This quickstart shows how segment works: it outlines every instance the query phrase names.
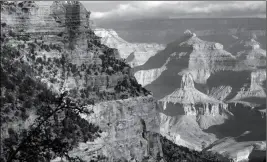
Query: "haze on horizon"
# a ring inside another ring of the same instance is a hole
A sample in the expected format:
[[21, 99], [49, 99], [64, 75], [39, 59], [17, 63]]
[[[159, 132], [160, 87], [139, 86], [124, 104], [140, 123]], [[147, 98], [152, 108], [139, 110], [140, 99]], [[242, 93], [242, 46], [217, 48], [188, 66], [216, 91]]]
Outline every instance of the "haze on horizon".
[[[144, 19], [157, 18], [163, 19], [176, 18], [236, 18], [245, 17], [266, 18], [266, 1], [80, 1], [91, 13], [91, 20], [123, 20]], [[40, 1], [36, 3], [43, 5], [50, 5], [54, 1]]]

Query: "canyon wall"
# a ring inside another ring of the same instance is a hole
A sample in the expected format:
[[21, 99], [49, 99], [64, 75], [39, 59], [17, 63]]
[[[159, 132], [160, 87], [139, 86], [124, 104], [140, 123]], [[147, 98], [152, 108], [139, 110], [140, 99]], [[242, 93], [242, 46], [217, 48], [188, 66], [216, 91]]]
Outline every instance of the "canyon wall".
[[[30, 66], [34, 73], [35, 78], [46, 84], [48, 88], [59, 95], [65, 94], [74, 101], [85, 106], [95, 112], [89, 116], [80, 115], [85, 119], [99, 126], [102, 132], [100, 137], [94, 141], [80, 142], [78, 147], [74, 147], [69, 154], [74, 157], [78, 156], [86, 161], [95, 160], [95, 156], [104, 155], [110, 161], [118, 161], [122, 160], [133, 161], [161, 161], [163, 156], [158, 136], [146, 132], [152, 132], [159, 133], [159, 116], [154, 98], [150, 96], [148, 91], [138, 84], [131, 71], [131, 67], [125, 61], [121, 59], [118, 50], [101, 44], [101, 38], [97, 36], [91, 28], [89, 20], [90, 14], [80, 2], [75, 1], [67, 2], [53, 2], [47, 14], [37, 11], [43, 7], [38, 6], [33, 2], [22, 2], [6, 3], [2, 5], [1, 18], [1, 23], [5, 23], [3, 30], [3, 37], [5, 45], [20, 49], [20, 57], [13, 61], [21, 61]], [[53, 160], [57, 161], [58, 157]]]
[[108, 157], [110, 161], [115, 161], [119, 159], [124, 159], [128, 161], [134, 160], [141, 161], [145, 158], [152, 157], [162, 157], [161, 145], [159, 142], [159, 137], [157, 136], [153, 137], [147, 136], [147, 131], [154, 132], [159, 132], [159, 125], [160, 119], [158, 114], [157, 116], [156, 101], [150, 96], [148, 97], [131, 98], [129, 99], [112, 101], [102, 102], [93, 106], [88, 106], [88, 110], [93, 110], [94, 112], [92, 115], [88, 116], [81, 114], [83, 118], [87, 120], [100, 126], [101, 130], [103, 130], [101, 137], [94, 142], [90, 142], [88, 147], [79, 148], [78, 154], [87, 154], [91, 152], [90, 147], [91, 145], [96, 148], [101, 147], [102, 149], [98, 151], [102, 154]]

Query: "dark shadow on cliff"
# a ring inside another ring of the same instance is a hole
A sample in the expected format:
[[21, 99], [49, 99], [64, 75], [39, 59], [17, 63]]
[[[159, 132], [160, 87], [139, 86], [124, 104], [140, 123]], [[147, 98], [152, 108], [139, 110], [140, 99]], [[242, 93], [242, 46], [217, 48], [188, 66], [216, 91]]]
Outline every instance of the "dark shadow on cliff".
[[151, 91], [152, 91], [154, 97], [158, 100], [166, 96], [167, 95], [171, 94], [176, 88], [180, 87], [182, 76], [177, 75], [177, 72], [164, 71], [159, 78], [154, 81], [150, 84], [144, 87], [147, 89]]
[[[149, 85], [145, 86], [145, 88], [153, 92], [153, 96], [157, 99], [160, 99], [172, 93], [175, 89], [180, 88], [182, 76], [177, 73], [181, 72], [183, 69], [187, 69], [188, 65], [189, 55], [187, 52], [187, 54], [183, 56], [180, 58], [177, 56], [172, 57], [166, 66], [167, 70], [163, 71], [161, 75]], [[188, 51], [188, 49], [184, 49], [184, 51]]]
[[232, 92], [227, 96], [226, 100], [231, 99], [233, 98], [242, 87], [244, 87], [245, 84], [250, 85], [251, 80], [250, 82], [251, 71], [247, 71], [221, 71], [211, 74], [207, 81], [207, 84], [209, 88], [223, 86], [231, 86], [232, 88]]
[[[189, 52], [193, 49], [187, 48], [183, 48], [178, 45], [183, 42], [189, 38], [190, 37], [185, 36], [181, 36], [179, 39], [171, 43], [167, 44], [166, 48], [164, 50], [160, 51], [154, 56], [149, 58], [145, 64], [140, 66], [135, 67], [134, 70], [136, 72], [140, 70], [148, 70], [156, 68], [158, 68], [162, 67], [167, 60], [170, 56], [172, 54], [175, 52], [179, 53], [182, 52]], [[187, 62], [189, 61], [188, 59]]]
[[249, 157], [249, 162], [266, 162], [266, 151], [253, 150], [249, 156], [248, 159]]
[[[253, 110], [249, 107], [245, 107], [241, 104], [236, 104], [236, 107], [234, 104], [230, 104], [229, 109], [232, 112], [234, 116], [232, 119], [230, 119], [223, 124], [221, 125], [212, 126], [206, 130], [204, 131], [206, 132], [215, 134], [218, 138], [231, 137], [238, 137], [238, 142], [247, 141], [265, 141], [266, 139], [266, 116], [262, 117], [259, 111]], [[249, 131], [250, 132], [242, 136], [239, 136], [242, 134], [247, 131]], [[264, 105], [260, 107], [266, 107], [266, 105]]]
[[163, 103], [161, 102], [158, 103], [159, 110], [160, 112], [165, 114], [165, 115], [174, 117], [177, 116], [185, 115], [184, 109], [182, 105], [183, 104], [178, 104], [180, 103], [174, 104], [170, 102], [168, 103], [167, 104], [165, 111], [163, 108]]

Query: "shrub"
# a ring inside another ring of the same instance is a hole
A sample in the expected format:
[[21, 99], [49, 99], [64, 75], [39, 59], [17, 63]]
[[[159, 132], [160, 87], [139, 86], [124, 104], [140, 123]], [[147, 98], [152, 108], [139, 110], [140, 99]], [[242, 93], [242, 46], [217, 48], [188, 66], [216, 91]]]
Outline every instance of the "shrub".
[[41, 57], [38, 57], [36, 60], [37, 63], [43, 64], [43, 61]]
[[58, 80], [55, 78], [50, 78], [50, 82], [53, 83], [54, 83]]
[[15, 99], [14, 94], [10, 93], [6, 93], [6, 101], [9, 103], [14, 103], [15, 101]]
[[19, 93], [18, 99], [22, 101], [25, 101], [25, 95], [23, 93]]
[[6, 114], [8, 114], [10, 112], [10, 108], [8, 107], [7, 107], [2, 111]]
[[15, 37], [17, 35], [11, 30], [9, 30], [9, 34], [11, 37]]
[[31, 108], [32, 106], [32, 101], [28, 100], [24, 102], [23, 105], [24, 108]]
[[22, 111], [21, 113], [21, 117], [24, 122], [29, 116], [26, 112], [27, 111]]

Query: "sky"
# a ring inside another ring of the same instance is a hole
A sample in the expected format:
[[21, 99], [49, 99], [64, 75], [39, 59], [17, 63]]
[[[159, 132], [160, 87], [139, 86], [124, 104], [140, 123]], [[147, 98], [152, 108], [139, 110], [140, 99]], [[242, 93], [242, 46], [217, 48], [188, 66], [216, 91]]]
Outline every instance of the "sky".
[[[87, 10], [91, 11], [91, 20], [113, 20], [117, 19], [124, 20], [140, 19], [155, 18], [212, 18], [233, 17], [266, 17], [266, 1], [80, 1], [87, 9]], [[43, 3], [50, 3], [48, 2], [40, 2]]]
[[91, 19], [132, 19], [155, 18], [194, 18], [225, 17], [266, 17], [266, 1], [82, 1], [86, 8], [91, 11]]

